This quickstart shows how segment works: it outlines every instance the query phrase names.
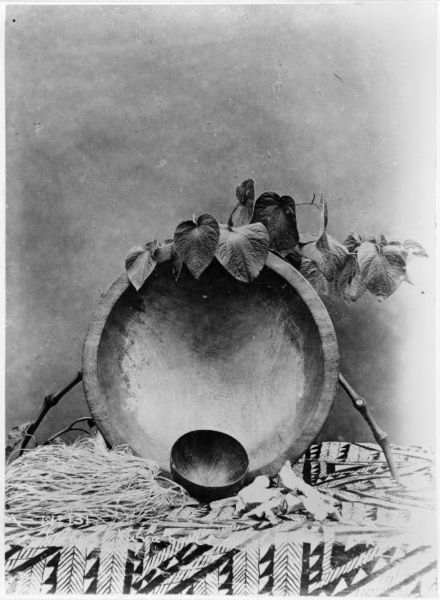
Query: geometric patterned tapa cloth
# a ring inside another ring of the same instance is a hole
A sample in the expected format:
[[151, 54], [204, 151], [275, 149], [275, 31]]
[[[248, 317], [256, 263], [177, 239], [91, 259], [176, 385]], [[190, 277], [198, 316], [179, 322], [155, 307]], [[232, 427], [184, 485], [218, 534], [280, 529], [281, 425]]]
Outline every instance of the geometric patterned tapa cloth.
[[423, 448], [392, 446], [393, 454], [404, 486], [399, 486], [390, 478], [384, 456], [375, 444], [354, 444], [339, 442], [324, 442], [312, 445], [293, 468], [308, 482], [322, 490], [330, 488], [340, 501], [341, 521], [314, 522], [306, 513], [283, 516], [278, 525], [234, 518], [230, 506], [213, 510], [203, 505], [174, 510], [162, 523], [148, 523], [136, 529], [108, 528], [97, 535], [55, 536], [44, 544], [37, 543], [22, 547], [8, 543], [6, 549], [7, 593], [23, 595], [60, 594], [173, 594], [207, 595], [344, 596], [437, 597], [436, 507], [433, 454]]

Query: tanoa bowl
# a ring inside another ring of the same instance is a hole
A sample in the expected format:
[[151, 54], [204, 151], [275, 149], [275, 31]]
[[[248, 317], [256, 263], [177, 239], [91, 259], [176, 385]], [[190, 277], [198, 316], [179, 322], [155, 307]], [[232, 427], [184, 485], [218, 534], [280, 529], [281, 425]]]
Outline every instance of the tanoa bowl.
[[221, 431], [238, 440], [248, 453], [250, 475], [261, 473], [276, 473], [286, 459], [296, 460], [317, 436], [331, 408], [338, 380], [338, 347], [332, 322], [322, 302], [312, 287], [298, 271], [273, 253], [269, 253], [265, 267], [255, 281], [249, 284], [239, 282], [230, 276], [215, 259], [197, 281], [184, 268], [178, 281], [174, 281], [171, 262], [172, 244], [159, 249], [156, 269], [137, 293], [123, 273], [103, 296], [85, 338], [82, 363], [83, 383], [88, 405], [98, 427], [110, 445], [127, 444], [139, 455], [157, 461], [162, 470], [169, 473], [169, 459], [172, 446], [179, 437], [194, 429]]
[[180, 437], [174, 444], [171, 450], [170, 465], [174, 480], [180, 484], [195, 498], [207, 502], [235, 495], [243, 485], [249, 466], [249, 460], [245, 449], [235, 438], [222, 432], [210, 430], [196, 430], [187, 433]]

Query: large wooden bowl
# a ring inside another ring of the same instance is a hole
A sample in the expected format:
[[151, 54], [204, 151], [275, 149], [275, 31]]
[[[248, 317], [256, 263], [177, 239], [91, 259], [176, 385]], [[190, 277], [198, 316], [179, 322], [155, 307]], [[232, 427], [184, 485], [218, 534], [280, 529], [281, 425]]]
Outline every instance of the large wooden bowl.
[[212, 429], [232, 435], [243, 445], [249, 456], [251, 474], [276, 472], [286, 459], [295, 460], [303, 453], [318, 434], [330, 410], [336, 389], [338, 376], [338, 349], [334, 329], [328, 313], [313, 288], [300, 273], [276, 255], [269, 253], [265, 268], [253, 284], [243, 284], [234, 279], [214, 260], [198, 281], [184, 270], [178, 282], [174, 281], [171, 270], [171, 244], [160, 249], [156, 270], [138, 294], [129, 283], [125, 273], [119, 277], [102, 298], [85, 340], [82, 368], [84, 388], [92, 416], [109, 444], [128, 444], [139, 455], [156, 460], [164, 471], [168, 471], [171, 448], [178, 437], [193, 429]]

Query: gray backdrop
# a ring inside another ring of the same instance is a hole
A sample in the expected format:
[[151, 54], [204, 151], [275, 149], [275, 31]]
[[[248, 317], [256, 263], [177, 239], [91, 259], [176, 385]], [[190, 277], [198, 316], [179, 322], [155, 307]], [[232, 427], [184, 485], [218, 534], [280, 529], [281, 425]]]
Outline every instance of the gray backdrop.
[[[414, 237], [432, 251], [434, 218], [435, 129], [435, 5], [396, 5], [148, 7], [144, 6], [8, 7], [6, 21], [7, 266], [7, 428], [35, 417], [44, 395], [66, 385], [79, 369], [83, 338], [100, 296], [122, 269], [128, 248], [153, 237], [171, 237], [176, 224], [194, 213], [211, 212], [224, 221], [235, 204], [235, 186], [248, 177], [254, 178], [258, 194], [269, 189], [304, 202], [323, 191], [329, 201], [329, 232], [341, 240], [352, 230], [403, 238]], [[383, 304], [367, 295], [351, 308], [335, 301], [328, 305], [340, 343], [341, 369], [356, 388], [370, 400], [374, 413], [396, 442], [434, 443], [434, 412], [433, 296], [405, 285]], [[371, 434], [340, 391], [321, 438], [371, 441]], [[40, 432], [42, 438], [88, 411], [79, 386], [50, 414]]]

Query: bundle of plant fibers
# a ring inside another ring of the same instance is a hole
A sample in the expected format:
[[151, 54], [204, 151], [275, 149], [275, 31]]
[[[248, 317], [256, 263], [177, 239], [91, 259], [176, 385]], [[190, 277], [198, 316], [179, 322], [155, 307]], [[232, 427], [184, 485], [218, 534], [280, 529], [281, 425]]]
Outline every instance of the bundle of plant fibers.
[[104, 524], [113, 524], [119, 526], [131, 526], [142, 522], [160, 519], [166, 516], [171, 508], [184, 505], [187, 499], [186, 492], [178, 485], [160, 476], [158, 465], [151, 461], [134, 456], [128, 448], [122, 447], [109, 450], [96, 444], [92, 438], [81, 438], [70, 446], [63, 443], [36, 447], [7, 466], [5, 491], [6, 509], [6, 533], [16, 543], [25, 536], [51, 535], [65, 528], [88, 528]]

